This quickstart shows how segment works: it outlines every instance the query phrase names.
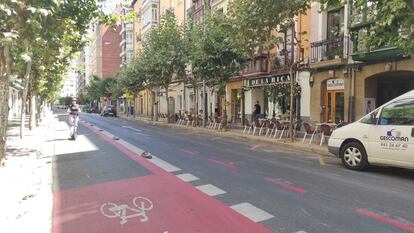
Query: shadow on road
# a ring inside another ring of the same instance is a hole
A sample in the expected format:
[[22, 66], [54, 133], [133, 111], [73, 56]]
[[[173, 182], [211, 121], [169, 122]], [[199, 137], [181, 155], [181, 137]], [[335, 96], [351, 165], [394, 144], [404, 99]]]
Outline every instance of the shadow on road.
[[382, 175], [395, 177], [396, 178], [400, 178], [408, 180], [414, 180], [414, 170], [410, 169], [400, 168], [393, 167], [375, 166], [371, 165], [367, 170], [366, 172], [368, 172], [372, 174]]

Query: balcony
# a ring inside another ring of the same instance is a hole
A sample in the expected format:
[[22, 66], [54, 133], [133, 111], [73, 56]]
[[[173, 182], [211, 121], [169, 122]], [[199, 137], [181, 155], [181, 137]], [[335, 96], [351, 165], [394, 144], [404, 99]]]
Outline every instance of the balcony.
[[255, 55], [257, 56], [252, 60], [249, 60], [246, 65], [244, 69], [240, 72], [240, 74], [246, 77], [255, 76], [259, 74], [263, 74], [267, 73], [268, 58], [267, 55], [263, 54], [259, 55]]
[[323, 40], [311, 43], [311, 67], [315, 68], [336, 66], [344, 64], [347, 62], [349, 46], [349, 41], [348, 37], [343, 36], [339, 36], [327, 40]]
[[[366, 23], [364, 24], [359, 24], [354, 26], [350, 28], [353, 36], [352, 38], [353, 44], [352, 59], [356, 61], [367, 62], [376, 62], [403, 57], [403, 50], [395, 46], [388, 44], [382, 44], [374, 46], [368, 46], [365, 41], [367, 37], [376, 36], [370, 32], [370, 27], [372, 23]], [[402, 33], [400, 36], [404, 36]]]

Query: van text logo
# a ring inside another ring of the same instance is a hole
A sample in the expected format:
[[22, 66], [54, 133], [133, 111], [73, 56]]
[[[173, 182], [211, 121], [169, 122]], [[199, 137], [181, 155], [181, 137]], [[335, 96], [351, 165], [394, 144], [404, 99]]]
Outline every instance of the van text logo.
[[386, 136], [380, 136], [380, 140], [387, 141], [391, 141], [408, 142], [409, 140], [409, 138], [407, 137], [401, 137], [401, 132], [399, 131], [394, 130], [396, 129], [391, 129], [389, 132], [388, 130]]

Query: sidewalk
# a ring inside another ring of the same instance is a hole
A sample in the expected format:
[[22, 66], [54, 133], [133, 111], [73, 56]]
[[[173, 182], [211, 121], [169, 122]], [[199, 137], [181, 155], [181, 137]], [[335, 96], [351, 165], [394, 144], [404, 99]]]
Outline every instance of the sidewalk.
[[12, 119], [9, 123], [6, 158], [4, 167], [0, 167], [0, 182], [3, 187], [1, 192], [0, 207], [0, 220], [1, 232], [51, 232], [51, 225], [52, 203], [53, 198], [52, 189], [52, 165], [53, 145], [47, 142], [47, 137], [53, 137], [53, 130], [54, 120], [52, 112], [48, 112], [45, 118], [38, 127], [31, 131], [25, 130], [23, 139], [19, 139], [19, 126], [18, 119]]
[[306, 143], [302, 143], [302, 140], [298, 138], [292, 143], [286, 138], [282, 138], [281, 140], [270, 138], [265, 137], [263, 134], [262, 136], [242, 134], [244, 128], [239, 127], [228, 129], [225, 131], [220, 131], [211, 129], [207, 129], [202, 127], [194, 127], [190, 126], [178, 125], [174, 123], [169, 124], [165, 121], [160, 121], [156, 122], [151, 120], [151, 117], [145, 116], [127, 116], [121, 114], [117, 116], [122, 119], [131, 121], [135, 121], [148, 124], [171, 128], [184, 129], [207, 133], [219, 136], [233, 138], [242, 138], [251, 140], [255, 142], [260, 143], [272, 144], [302, 151], [316, 153], [320, 155], [327, 156], [333, 156], [328, 150], [327, 145], [325, 144], [321, 146], [319, 144], [315, 144], [315, 138], [313, 144], [309, 144], [309, 137], [307, 138]]

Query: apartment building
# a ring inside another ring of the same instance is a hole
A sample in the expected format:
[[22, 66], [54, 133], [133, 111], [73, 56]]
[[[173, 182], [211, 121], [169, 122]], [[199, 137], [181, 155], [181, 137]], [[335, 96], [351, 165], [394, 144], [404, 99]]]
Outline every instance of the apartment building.
[[374, 15], [368, 3], [362, 8], [353, 6], [352, 1], [349, 1], [350, 5], [345, 3], [342, 7], [320, 11], [320, 4], [312, 1], [311, 10], [311, 22], [312, 26], [311, 37], [311, 55], [310, 60], [312, 69], [310, 106], [312, 121], [324, 122], [355, 121], [370, 111], [401, 94], [414, 89], [414, 61], [403, 56], [398, 48], [390, 46], [386, 46], [375, 48], [368, 48], [363, 41], [368, 36], [376, 36], [369, 34], [369, 26], [373, 23], [370, 17]]
[[140, 8], [141, 15], [140, 13], [141, 19], [141, 36], [143, 40], [145, 40], [145, 36], [151, 28], [155, 27], [158, 25], [160, 16], [160, 4], [159, 0], [142, 0], [141, 3], [141, 10]]
[[[120, 55], [121, 59], [121, 66], [127, 64], [133, 59], [134, 55], [134, 46], [135, 42], [134, 37], [134, 23], [130, 22], [123, 22], [121, 26], [121, 30], [119, 34], [120, 38], [121, 36], [121, 41], [119, 45], [121, 47], [121, 51]], [[129, 14], [133, 9], [131, 7], [127, 6], [121, 5], [119, 14], [123, 16], [125, 16]]]

